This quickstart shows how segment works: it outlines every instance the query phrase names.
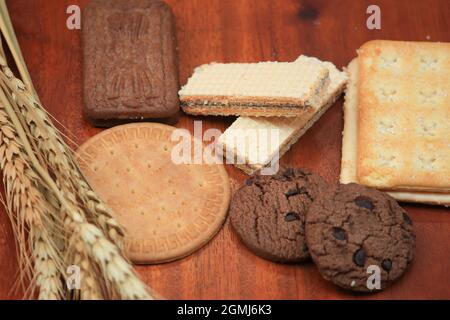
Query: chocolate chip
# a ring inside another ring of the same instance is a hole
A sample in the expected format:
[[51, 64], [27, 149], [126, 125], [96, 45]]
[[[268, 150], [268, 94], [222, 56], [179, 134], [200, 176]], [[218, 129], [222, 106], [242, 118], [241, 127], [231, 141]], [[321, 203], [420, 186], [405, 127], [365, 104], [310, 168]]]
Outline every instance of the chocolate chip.
[[406, 212], [403, 212], [403, 219], [405, 222], [406, 223], [409, 225], [412, 225], [412, 221], [411, 219]]
[[367, 209], [372, 210], [374, 209], [374, 205], [372, 201], [369, 199], [365, 197], [360, 197], [362, 196], [355, 198], [355, 204], [360, 207]]
[[353, 260], [356, 265], [361, 267], [364, 266], [366, 258], [366, 254], [364, 250], [363, 249], [358, 249], [354, 254], [353, 256]]
[[341, 228], [337, 227], [333, 227], [332, 229], [332, 233], [335, 239], [336, 238], [338, 240], [346, 240], [346, 235], [345, 231]]
[[297, 221], [295, 220], [300, 220], [300, 219], [299, 215], [295, 212], [289, 212], [287, 213], [286, 213], [285, 217], [285, 221], [288, 222]]
[[384, 259], [382, 262], [382, 267], [385, 271], [389, 272], [391, 270], [392, 266], [392, 261], [389, 259]]
[[294, 189], [291, 189], [285, 193], [285, 196], [289, 198], [289, 197], [294, 196], [299, 194], [301, 192], [296, 188], [292, 188]]
[[251, 186], [254, 182], [255, 181], [251, 178], [250, 178], [246, 180], [245, 183], [247, 186]]

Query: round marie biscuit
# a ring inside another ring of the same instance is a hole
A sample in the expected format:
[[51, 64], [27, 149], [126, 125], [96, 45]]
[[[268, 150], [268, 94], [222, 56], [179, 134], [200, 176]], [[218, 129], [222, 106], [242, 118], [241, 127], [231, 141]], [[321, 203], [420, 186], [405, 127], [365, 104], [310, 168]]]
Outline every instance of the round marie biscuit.
[[306, 219], [306, 238], [310, 254], [323, 277], [346, 289], [363, 292], [376, 291], [376, 278], [370, 276], [379, 270], [380, 278], [380, 290], [385, 288], [400, 277], [405, 271], [413, 258], [415, 238], [411, 220], [407, 214], [392, 197], [382, 192], [356, 184], [338, 185], [328, 196], [320, 198], [311, 206]]
[[118, 220], [126, 229], [125, 250], [127, 257], [137, 264], [152, 264], [166, 262], [185, 257], [205, 245], [220, 229], [226, 217], [230, 198], [229, 178], [222, 164], [175, 164], [171, 157], [173, 147], [180, 141], [171, 142], [171, 136], [176, 128], [156, 123], [137, 123], [115, 127], [96, 135], [81, 146], [77, 153], [80, 168], [93, 188], [105, 202], [115, 213]]
[[247, 180], [245, 185], [234, 194], [230, 207], [231, 225], [248, 248], [261, 257], [274, 261], [287, 263], [304, 261], [309, 255], [304, 236], [305, 232], [304, 225], [306, 212], [315, 198], [320, 196], [327, 188], [327, 184], [321, 177], [301, 169], [282, 169], [275, 175], [270, 176], [256, 175]]

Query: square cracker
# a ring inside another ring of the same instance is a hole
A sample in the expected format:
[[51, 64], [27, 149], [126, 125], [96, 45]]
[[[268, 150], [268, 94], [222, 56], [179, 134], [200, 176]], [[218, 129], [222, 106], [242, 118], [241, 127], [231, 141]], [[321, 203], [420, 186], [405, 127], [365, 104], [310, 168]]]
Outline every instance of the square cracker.
[[[345, 98], [344, 109], [344, 125], [342, 149], [342, 155], [340, 181], [342, 183], [359, 183], [357, 176], [357, 157], [358, 107], [358, 59], [354, 59], [349, 65], [347, 69], [349, 76]], [[414, 191], [390, 191], [389, 194], [396, 199], [400, 201], [409, 202], [426, 203], [450, 206], [450, 194]]]
[[450, 187], [450, 43], [430, 43], [387, 41], [378, 40], [368, 42], [359, 49], [358, 116], [358, 127], [357, 143], [358, 147], [357, 170], [357, 178], [363, 184], [381, 189], [416, 190], [449, 193]]

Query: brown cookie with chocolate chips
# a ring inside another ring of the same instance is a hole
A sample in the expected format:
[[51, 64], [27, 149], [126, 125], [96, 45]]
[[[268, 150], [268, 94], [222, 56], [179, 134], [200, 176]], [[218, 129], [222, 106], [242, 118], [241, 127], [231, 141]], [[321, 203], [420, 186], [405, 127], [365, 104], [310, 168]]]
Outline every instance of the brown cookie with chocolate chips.
[[[356, 184], [340, 185], [330, 192], [328, 196], [322, 197], [313, 203], [308, 213], [306, 221], [306, 239], [311, 256], [318, 267], [323, 277], [346, 289], [363, 292], [382, 290], [401, 277], [413, 259], [415, 238], [411, 220], [405, 212], [392, 197], [382, 192]], [[379, 289], [377, 287], [376, 273], [380, 275]]]
[[248, 179], [245, 185], [234, 194], [230, 208], [230, 217], [233, 228], [248, 248], [261, 257], [274, 261], [287, 263], [303, 261], [309, 257], [308, 251], [305, 240], [305, 215], [314, 199], [327, 190], [327, 184], [321, 177], [301, 169], [282, 169], [275, 175], [268, 176], [256, 175]]

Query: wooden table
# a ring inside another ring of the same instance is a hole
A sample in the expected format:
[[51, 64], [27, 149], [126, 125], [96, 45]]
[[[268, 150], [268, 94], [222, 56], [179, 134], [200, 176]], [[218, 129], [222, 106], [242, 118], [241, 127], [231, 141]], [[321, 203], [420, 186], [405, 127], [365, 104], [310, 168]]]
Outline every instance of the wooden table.
[[[196, 66], [213, 61], [226, 62], [252, 62], [268, 60], [291, 61], [304, 54], [331, 61], [340, 67], [345, 66], [355, 55], [355, 50], [370, 39], [450, 41], [450, 0], [392, 0], [388, 1], [334, 0], [306, 1], [284, 0], [170, 0], [177, 22], [180, 68], [180, 80], [183, 85]], [[239, 242], [227, 223], [222, 230], [209, 244], [189, 257], [173, 263], [137, 268], [143, 279], [166, 297], [176, 299], [384, 299], [450, 299], [450, 210], [438, 207], [404, 204], [405, 209], [411, 214], [417, 235], [416, 259], [409, 271], [399, 282], [384, 292], [372, 295], [356, 295], [345, 292], [322, 279], [312, 262], [296, 265], [281, 265], [262, 260], [251, 253]], [[45, 106], [80, 144], [101, 130], [92, 128], [82, 116], [82, 80], [80, 31], [66, 29], [66, 7], [72, 4], [86, 5], [87, 0], [9, 0], [8, 4], [17, 35], [36, 88]], [[343, 126], [342, 113], [342, 101], [338, 101], [293, 147], [282, 159], [282, 164], [310, 168], [330, 181], [337, 182], [340, 165], [341, 131]], [[20, 298], [20, 293], [10, 292], [17, 268], [13, 238], [6, 215], [0, 211], [0, 298]], [[368, 30], [366, 26], [366, 9], [371, 4], [378, 4], [382, 12], [382, 30]], [[202, 118], [204, 130], [213, 127], [224, 130], [235, 118]], [[244, 181], [245, 174], [229, 165], [227, 169], [234, 186]], [[195, 117], [183, 116], [177, 126], [192, 129]]]

